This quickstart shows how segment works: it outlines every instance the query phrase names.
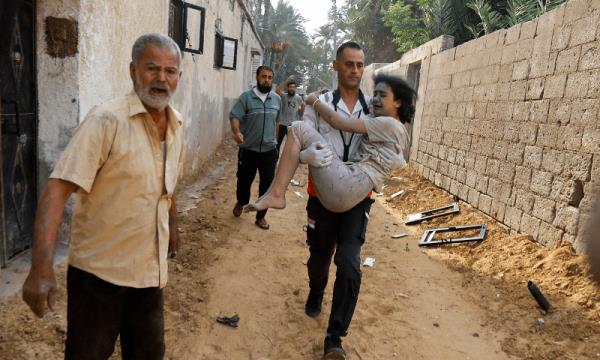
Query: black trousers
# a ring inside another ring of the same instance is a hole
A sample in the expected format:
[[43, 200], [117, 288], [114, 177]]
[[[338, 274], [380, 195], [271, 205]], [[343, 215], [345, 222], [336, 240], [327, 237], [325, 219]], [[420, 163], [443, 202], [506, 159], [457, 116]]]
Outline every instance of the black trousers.
[[104, 360], [109, 358], [114, 351], [115, 341], [120, 333], [122, 355], [122, 359], [163, 359], [165, 351], [164, 337], [163, 292], [161, 288], [134, 288], [119, 286], [105, 281], [88, 272], [69, 266], [67, 276], [67, 334], [65, 360]]
[[277, 141], [277, 152], [280, 153], [280, 149], [281, 145], [283, 142], [283, 140], [287, 134], [288, 128], [288, 126], [284, 125], [280, 125], [278, 126]]
[[[240, 148], [238, 154], [237, 186], [236, 195], [238, 204], [245, 205], [249, 203], [251, 192], [251, 187], [257, 172], [259, 173], [259, 196], [263, 195], [269, 188], [274, 177], [276, 165], [278, 160], [278, 153], [276, 149], [266, 152], [260, 153]], [[267, 210], [257, 212], [256, 217], [257, 220], [265, 217]]]
[[332, 257], [337, 268], [334, 283], [332, 304], [328, 326], [327, 333], [337, 336], [346, 336], [357, 302], [361, 283], [360, 256], [361, 247], [364, 243], [370, 209], [374, 200], [367, 198], [350, 210], [343, 213], [335, 213], [328, 210], [322, 205], [316, 197], [310, 197], [307, 204], [307, 213], [309, 218], [315, 221], [314, 228], [307, 226], [307, 242], [309, 246], [310, 256], [307, 264], [310, 290], [316, 292], [321, 292], [325, 290], [328, 280], [329, 269]]

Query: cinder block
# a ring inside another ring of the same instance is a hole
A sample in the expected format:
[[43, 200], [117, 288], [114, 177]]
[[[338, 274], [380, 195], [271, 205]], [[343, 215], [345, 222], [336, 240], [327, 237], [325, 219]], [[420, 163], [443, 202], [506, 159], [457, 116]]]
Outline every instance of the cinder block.
[[505, 221], [504, 222], [512, 229], [519, 232], [520, 228], [521, 220], [523, 212], [519, 209], [515, 207], [509, 206], [507, 206], [506, 211], [505, 217]]
[[591, 73], [585, 71], [583, 72], [573, 73], [569, 74], [566, 85], [564, 96], [568, 98], [585, 98], [590, 90]]
[[515, 186], [520, 189], [529, 189], [530, 186], [532, 173], [532, 169], [528, 167], [520, 166], [516, 166], [516, 170], [514, 182]]
[[479, 155], [476, 156], [475, 167], [475, 171], [479, 174], [484, 174], [485, 172], [487, 161], [487, 157]]
[[551, 194], [549, 198], [557, 202], [568, 203], [571, 191], [571, 185], [574, 181], [566, 179], [562, 174], [554, 176]]
[[583, 132], [584, 128], [580, 126], [570, 125], [566, 126], [561, 126], [558, 136], [557, 145], [557, 149], [565, 149], [570, 150], [577, 151], [581, 149], [582, 140], [584, 131]]
[[466, 185], [470, 187], [471, 188], [475, 188], [476, 186], [478, 173], [474, 170], [467, 170], [467, 172]]
[[473, 207], [477, 207], [480, 193], [477, 190], [470, 188], [468, 193], [468, 197], [467, 200]]
[[501, 181], [511, 184], [513, 183], [515, 170], [515, 165], [507, 162], [501, 162], [500, 165], [498, 177]]
[[[583, 134], [582, 141], [582, 150], [587, 153], [596, 154], [600, 154], [600, 130], [586, 128]], [[600, 157], [598, 155], [595, 157]]]
[[490, 215], [491, 211], [492, 202], [492, 198], [487, 195], [483, 194], [480, 194], [479, 198], [479, 202], [478, 206], [481, 211], [486, 214]]
[[531, 178], [531, 182], [530, 189], [537, 194], [545, 196], [549, 196], [552, 188], [552, 183], [553, 177], [552, 173], [538, 170], [534, 170]]
[[531, 101], [531, 107], [530, 111], [529, 120], [536, 123], [548, 123], [548, 113], [550, 104], [550, 100], [545, 100]]
[[529, 39], [534, 37], [536, 33], [537, 23], [538, 25], [538, 19], [535, 19], [528, 21], [521, 24], [520, 36], [519, 37], [520, 40]]
[[572, 112], [570, 118], [570, 123], [575, 125], [579, 125], [596, 127], [597, 123], [599, 108], [599, 103], [597, 99], [574, 99], [571, 104], [572, 108]]
[[527, 90], [527, 82], [526, 80], [523, 80], [519, 81], [515, 81], [511, 83], [509, 98], [511, 100], [515, 100], [524, 101]]
[[485, 193], [487, 190], [488, 181], [488, 177], [481, 175], [479, 175], [478, 178], [476, 186], [476, 190], [481, 193]]
[[539, 242], [549, 247], [557, 246], [560, 242], [563, 234], [563, 230], [555, 228], [549, 223], [542, 221], [540, 224], [539, 234], [538, 241]]
[[550, 148], [544, 148], [542, 161], [541, 168], [546, 171], [552, 172], [553, 174], [558, 175], [562, 174], [564, 166], [564, 153], [558, 150]]
[[456, 180], [451, 180], [450, 187], [450, 193], [454, 195], [458, 196], [459, 191], [459, 187], [460, 183]]
[[534, 78], [544, 76], [553, 75], [554, 71], [558, 53], [559, 52], [555, 51], [545, 55], [534, 55], [531, 60], [530, 63], [529, 78]]
[[538, 78], [534, 79], [528, 80], [527, 85], [527, 90], [526, 99], [529, 100], [537, 100], [541, 99], [544, 91], [544, 87], [545, 79], [543, 78]]
[[491, 216], [500, 222], [504, 223], [505, 214], [506, 208], [506, 204], [496, 199], [492, 199], [492, 204], [490, 216]]
[[596, 69], [588, 71], [589, 77], [590, 77], [589, 82], [589, 88], [587, 93], [587, 97], [596, 99], [600, 97], [600, 70]]
[[514, 44], [515, 43], [519, 40], [520, 32], [522, 24], [520, 23], [510, 28], [506, 29], [506, 32], [504, 40], [504, 45]]
[[540, 220], [526, 213], [523, 213], [520, 226], [521, 232], [531, 235], [536, 241], [538, 238], [540, 224]]
[[515, 206], [521, 210], [526, 213], [530, 213], [532, 211], [534, 202], [536, 197], [532, 193], [527, 190], [515, 189], [513, 195], [515, 198]]
[[519, 80], [523, 80], [527, 78], [529, 71], [529, 61], [527, 60], [523, 60], [513, 64], [512, 70], [513, 70], [512, 76], [512, 80], [514, 81]]
[[499, 82], [508, 82], [512, 81], [513, 71], [514, 65], [511, 63], [507, 63], [509, 64], [504, 64], [500, 65], [499, 76]]
[[450, 164], [448, 170], [448, 175], [450, 178], [455, 179], [457, 174], [458, 168], [459, 167], [454, 164]]
[[466, 152], [463, 150], [457, 150], [456, 157], [456, 164], [459, 166], [465, 166]]
[[567, 77], [566, 74], [558, 74], [560, 75], [551, 76], [547, 77], [545, 81], [544, 96], [545, 99], [550, 98], [562, 98], [564, 94]]
[[527, 121], [529, 120], [529, 116], [531, 109], [531, 102], [520, 102], [518, 101], [513, 103], [512, 120], [518, 122]]
[[570, 46], [574, 46], [593, 41], [596, 36], [596, 31], [598, 23], [598, 15], [590, 15], [592, 16], [587, 16], [576, 21], [573, 25], [570, 40]]
[[550, 104], [550, 108], [548, 116], [548, 122], [551, 124], [556, 124], [565, 125], [569, 123], [572, 110], [572, 101], [567, 99], [552, 99]]
[[518, 44], [514, 43], [509, 45], [505, 45], [502, 49], [502, 51], [501, 64], [505, 64], [512, 63], [516, 61], [518, 57]]
[[560, 51], [556, 62], [555, 73], [571, 73], [577, 70], [578, 65], [581, 53], [581, 46], [576, 46], [571, 48]]
[[500, 140], [495, 142], [494, 145], [491, 155], [493, 157], [500, 160], [506, 160], [508, 152], [508, 143]]
[[523, 164], [528, 167], [536, 169], [539, 169], [542, 163], [543, 152], [543, 148], [538, 146], [532, 146], [526, 145], [524, 151], [524, 159]]
[[461, 184], [459, 187], [459, 193], [458, 195], [461, 200], [466, 201], [467, 201], [468, 196], [469, 192], [469, 188], [467, 185]]
[[552, 43], [553, 38], [552, 31], [546, 33], [538, 35], [535, 39], [534, 37], [532, 58], [540, 58], [545, 57], [547, 58], [551, 51]]
[[548, 223], [552, 223], [555, 217], [555, 210], [556, 204], [553, 200], [544, 198], [540, 196], [536, 196], [533, 207], [532, 214], [536, 217]]
[[489, 178], [488, 183], [488, 187], [487, 194], [491, 196], [492, 198], [499, 199], [501, 195], [501, 192], [502, 182], [497, 179], [493, 178]]
[[590, 5], [588, 0], [571, 0], [566, 3], [565, 12], [564, 14], [563, 23], [567, 23], [572, 22], [583, 17], [587, 15], [589, 10]]
[[539, 125], [534, 123], [525, 122], [520, 125], [520, 129], [519, 138], [522, 143], [530, 145], [535, 145], [538, 134]]
[[557, 210], [555, 219], [552, 226], [565, 230], [566, 233], [573, 235], [577, 235], [578, 222], [579, 218], [579, 209], [572, 206], [560, 206]]
[[538, 20], [536, 31], [536, 38], [547, 34], [551, 34], [556, 22], [556, 11], [554, 10], [545, 13], [540, 16]]
[[506, 157], [507, 161], [508, 161], [516, 165], [521, 165], [523, 164], [524, 154], [525, 144], [521, 143], [512, 143], [508, 145], [508, 152]]
[[595, 43], [586, 44], [582, 46], [581, 55], [578, 66], [578, 70], [581, 71], [589, 70], [593, 69], [600, 68], [600, 47], [598, 42], [593, 42]]
[[558, 136], [559, 126], [555, 125], [541, 124], [540, 123], [537, 135], [537, 139], [536, 144], [539, 146], [545, 146], [555, 148]]
[[569, 152], [565, 154], [565, 161], [564, 174], [569, 177], [583, 181], [590, 181], [592, 159], [592, 155], [575, 152]]
[[456, 178], [458, 182], [463, 183], [463, 184], [466, 183], [467, 171], [464, 167], [460, 167], [460, 165], [457, 170]]
[[551, 50], [554, 51], [558, 50], [558, 51], [566, 49], [569, 43], [571, 35], [572, 28], [571, 24], [567, 24], [554, 29], [551, 45]]
[[529, 38], [529, 39], [520, 40], [517, 44], [517, 52], [515, 61], [516, 60], [521, 60], [530, 58], [533, 52], [533, 49], [534, 43], [533, 39]]

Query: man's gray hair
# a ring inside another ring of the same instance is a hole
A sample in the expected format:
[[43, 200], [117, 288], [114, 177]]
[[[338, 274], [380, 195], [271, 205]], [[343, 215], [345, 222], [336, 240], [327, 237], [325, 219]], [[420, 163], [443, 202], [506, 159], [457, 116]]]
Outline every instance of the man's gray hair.
[[178, 55], [179, 65], [181, 62], [182, 56], [181, 51], [178, 45], [174, 40], [167, 36], [157, 33], [149, 33], [141, 36], [136, 40], [132, 48], [132, 62], [137, 64], [139, 57], [141, 53], [147, 45], [152, 44], [161, 47], [167, 48], [171, 50]]

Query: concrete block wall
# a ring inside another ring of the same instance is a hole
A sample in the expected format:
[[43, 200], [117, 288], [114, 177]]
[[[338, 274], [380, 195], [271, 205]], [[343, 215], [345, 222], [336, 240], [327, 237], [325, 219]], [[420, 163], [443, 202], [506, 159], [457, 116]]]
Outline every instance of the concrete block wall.
[[600, 0], [572, 0], [537, 19], [495, 32], [441, 53], [424, 60], [420, 86], [421, 97], [415, 121], [420, 128], [411, 160], [421, 175], [506, 225], [511, 231], [530, 234], [535, 240], [550, 246], [567, 241], [579, 252], [586, 246], [581, 240], [584, 223], [591, 211], [591, 205], [600, 187], [600, 121], [598, 117], [600, 102]]

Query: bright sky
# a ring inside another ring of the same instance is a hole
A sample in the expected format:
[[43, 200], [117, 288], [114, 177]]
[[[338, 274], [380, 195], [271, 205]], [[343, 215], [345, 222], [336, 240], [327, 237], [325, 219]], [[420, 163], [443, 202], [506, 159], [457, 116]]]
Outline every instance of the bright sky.
[[[331, 5], [331, 0], [287, 0], [289, 4], [290, 4], [299, 11], [301, 15], [307, 19], [305, 26], [309, 36], [313, 34], [319, 26], [324, 25], [327, 21], [327, 13]], [[340, 6], [345, 4], [346, 0], [337, 0], [337, 5]], [[272, 0], [273, 6], [276, 6], [277, 0]]]

